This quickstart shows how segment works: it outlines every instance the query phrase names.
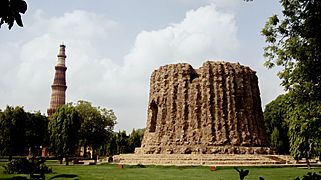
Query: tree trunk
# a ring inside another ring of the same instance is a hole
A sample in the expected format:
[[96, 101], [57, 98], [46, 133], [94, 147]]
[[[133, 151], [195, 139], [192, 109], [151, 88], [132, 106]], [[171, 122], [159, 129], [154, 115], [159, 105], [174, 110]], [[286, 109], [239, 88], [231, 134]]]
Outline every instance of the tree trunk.
[[95, 149], [93, 149], [93, 156], [94, 162], [96, 165], [97, 161], [97, 154]]
[[32, 158], [32, 162], [33, 164], [36, 157], [35, 151], [35, 147], [32, 146], [31, 148]]
[[311, 169], [310, 162], [309, 163], [309, 159], [310, 158], [306, 157], [306, 161], [308, 169]]
[[59, 157], [59, 163], [62, 164], [63, 158], [64, 157]]
[[87, 158], [87, 145], [85, 143], [83, 149], [84, 147], [84, 151], [83, 156], [85, 158]]
[[8, 160], [11, 161], [13, 157], [12, 158], [13, 154], [12, 156], [13, 152], [12, 154], [13, 151], [11, 145], [9, 148], [9, 153], [8, 151], [9, 155]]
[[69, 160], [68, 156], [65, 156], [66, 166], [70, 165], [69, 164]]

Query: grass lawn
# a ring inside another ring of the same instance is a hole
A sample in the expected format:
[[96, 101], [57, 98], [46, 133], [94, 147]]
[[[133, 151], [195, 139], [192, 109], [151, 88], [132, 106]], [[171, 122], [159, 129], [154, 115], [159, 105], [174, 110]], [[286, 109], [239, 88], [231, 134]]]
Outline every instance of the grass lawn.
[[[112, 164], [94, 165], [87, 166], [81, 165], [72, 165], [68, 166], [60, 165], [56, 165], [48, 162], [53, 169], [54, 173], [46, 175], [46, 179], [57, 177], [53, 179], [102, 179], [114, 180], [131, 179], [138, 180], [142, 179], [165, 180], [165, 179], [192, 180], [198, 179], [211, 180], [209, 179], [217, 180], [221, 179], [228, 180], [239, 180], [238, 174], [232, 167], [220, 167], [215, 171], [210, 171], [209, 167], [186, 167], [164, 166], [146, 166], [144, 169], [137, 166], [127, 166], [125, 165], [123, 169], [117, 168], [117, 166]], [[305, 168], [289, 167], [278, 168], [258, 167], [245, 167], [251, 172], [244, 180], [258, 180], [260, 176], [267, 180], [283, 180], [288, 179], [292, 180], [299, 176], [300, 178], [308, 172], [317, 172], [321, 171], [320, 167], [309, 170]], [[2, 167], [3, 163], [1, 163], [0, 172], [0, 179], [10, 179], [13, 177], [22, 176], [29, 177], [29, 175], [9, 175], [3, 174], [3, 169]]]

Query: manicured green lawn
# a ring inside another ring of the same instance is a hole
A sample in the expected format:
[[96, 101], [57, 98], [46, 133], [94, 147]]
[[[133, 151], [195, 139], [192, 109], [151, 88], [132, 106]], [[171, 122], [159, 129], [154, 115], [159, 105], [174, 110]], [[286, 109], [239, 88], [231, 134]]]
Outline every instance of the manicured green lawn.
[[[46, 180], [56, 176], [56, 179], [102, 179], [115, 180], [130, 179], [139, 180], [143, 179], [162, 180], [168, 179], [189, 180], [201, 179], [208, 180], [217, 180], [221, 179], [228, 180], [235, 180], [239, 179], [238, 174], [232, 167], [220, 167], [215, 171], [210, 171], [209, 167], [181, 167], [169, 166], [171, 167], [163, 166], [149, 166], [142, 168], [135, 166], [126, 166], [126, 164], [122, 170], [115, 165], [109, 164], [105, 164], [103, 165], [90, 165], [92, 166], [76, 165], [65, 166], [63, 165], [52, 165], [54, 173], [46, 175]], [[260, 176], [267, 180], [288, 179], [292, 180], [299, 176], [301, 177], [308, 172], [317, 172], [321, 171], [320, 167], [309, 170], [305, 168], [289, 167], [279, 168], [257, 167], [245, 167], [250, 171], [249, 175], [244, 180], [258, 180]], [[0, 171], [0, 179], [9, 179], [15, 176], [25, 176], [29, 178], [29, 175], [9, 175], [3, 174], [3, 169], [1, 166]]]

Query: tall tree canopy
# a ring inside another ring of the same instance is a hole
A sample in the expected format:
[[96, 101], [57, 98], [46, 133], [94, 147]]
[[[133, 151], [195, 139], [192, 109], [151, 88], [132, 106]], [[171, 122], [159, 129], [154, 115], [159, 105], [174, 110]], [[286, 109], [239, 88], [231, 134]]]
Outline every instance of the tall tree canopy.
[[278, 153], [283, 154], [289, 153], [289, 149], [290, 149], [289, 145], [288, 130], [288, 125], [287, 117], [289, 102], [289, 94], [284, 94], [286, 95], [282, 95], [278, 96], [275, 100], [266, 105], [264, 112], [264, 118], [266, 130], [267, 132], [270, 136], [269, 138], [271, 143], [271, 147]]
[[20, 13], [24, 14], [26, 12], [27, 8], [27, 3], [23, 0], [1, 0], [0, 3], [0, 27], [1, 29], [1, 25], [4, 23], [8, 24], [8, 28], [11, 29], [15, 22], [19, 25], [17, 26], [23, 27], [23, 25]]
[[321, 33], [321, 1], [313, 0], [280, 0], [283, 7], [283, 16], [281, 20], [277, 15], [270, 17], [263, 30], [262, 33], [266, 38], [268, 45], [265, 49], [266, 66], [270, 68], [276, 65], [284, 68], [278, 74], [282, 81], [282, 85], [288, 90], [294, 91], [299, 98], [304, 101], [308, 98], [313, 100], [317, 99], [320, 100], [321, 96]]
[[2, 113], [0, 109], [0, 155], [12, 156], [13, 155], [28, 155], [26, 150], [31, 149], [34, 156], [36, 151], [40, 146], [44, 145], [48, 133], [47, 129], [48, 125], [48, 118], [38, 112], [35, 113], [25, 112], [22, 107], [18, 106], [14, 107], [8, 106]]
[[38, 155], [36, 153], [38, 148], [42, 147], [42, 146], [47, 144], [49, 139], [48, 134], [48, 117], [47, 117], [43, 115], [39, 112], [33, 113], [27, 112], [26, 131], [26, 141], [27, 147], [31, 148], [32, 155], [34, 156]]
[[117, 154], [126, 153], [134, 153], [136, 148], [141, 146], [141, 144], [143, 137], [145, 129], [133, 129], [131, 133], [127, 135], [126, 131], [121, 131], [110, 134], [106, 142], [103, 150], [103, 154], [109, 156]]
[[97, 150], [105, 143], [107, 137], [110, 137], [107, 135], [111, 134], [115, 124], [116, 124], [116, 117], [113, 111], [109, 109], [98, 107], [93, 107], [90, 102], [84, 101], [78, 101], [76, 104], [75, 108], [79, 114], [81, 118], [80, 139], [80, 141], [84, 148], [84, 156], [86, 156], [86, 152], [87, 146], [91, 146], [93, 150], [96, 155]]
[[18, 107], [15, 107], [7, 106], [5, 110], [4, 111], [0, 113], [0, 150], [2, 155], [9, 155], [9, 160], [14, 155], [23, 155], [26, 147], [25, 138], [26, 140], [25, 127], [26, 123], [25, 122], [27, 118], [26, 114], [22, 107], [16, 106]]
[[128, 143], [129, 149], [129, 153], [133, 153], [135, 152], [135, 148], [140, 147], [141, 147], [141, 143], [143, 139], [145, 129], [136, 129], [138, 130], [133, 129], [129, 137], [129, 141]]
[[79, 134], [80, 124], [81, 120], [79, 114], [73, 106], [68, 105], [64, 105], [59, 108], [58, 109], [51, 117], [49, 123], [49, 132], [50, 136], [51, 148], [55, 155], [59, 156], [60, 158], [65, 157], [66, 161], [66, 165], [68, 165], [68, 159], [69, 157], [74, 155], [78, 144], [79, 138]]
[[296, 160], [302, 157], [306, 158], [308, 166], [310, 166], [308, 159], [316, 156], [320, 156], [321, 150], [321, 110], [320, 106], [312, 103], [302, 103], [304, 104], [299, 104], [289, 111], [289, 133], [290, 143], [291, 149], [290, 147], [291, 153]]
[[129, 137], [126, 132], [126, 131], [122, 130], [124, 131], [118, 131], [120, 132], [116, 133], [116, 140], [117, 150], [117, 154], [127, 153], [129, 149]]
[[[303, 157], [312, 157], [320, 154], [320, 150], [316, 149], [314, 143], [318, 143], [314, 134], [319, 134], [320, 129], [312, 128], [320, 118], [320, 113], [316, 110], [321, 109], [321, 28], [321, 1], [317, 0], [280, 0], [283, 10], [283, 15], [280, 19], [277, 15], [270, 17], [262, 31], [268, 45], [265, 49], [264, 55], [267, 59], [265, 65], [269, 68], [277, 65], [283, 68], [278, 74], [282, 81], [282, 84], [289, 93], [291, 104], [289, 111], [288, 117], [290, 128], [289, 132], [291, 148], [291, 154], [298, 158]], [[304, 141], [301, 137], [304, 136]], [[317, 138], [321, 138], [319, 135]], [[309, 144], [305, 144], [307, 141]]]

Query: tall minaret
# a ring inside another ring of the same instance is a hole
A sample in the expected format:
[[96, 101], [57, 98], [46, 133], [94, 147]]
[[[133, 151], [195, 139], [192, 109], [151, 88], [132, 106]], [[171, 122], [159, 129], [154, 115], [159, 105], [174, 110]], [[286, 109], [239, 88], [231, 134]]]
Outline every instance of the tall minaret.
[[48, 109], [47, 108], [47, 113], [49, 117], [56, 112], [56, 111], [60, 106], [65, 104], [65, 92], [67, 88], [66, 83], [65, 70], [66, 72], [67, 68], [65, 65], [65, 57], [66, 59], [65, 50], [65, 45], [61, 44], [60, 47], [58, 55], [57, 54], [58, 60], [57, 64], [55, 67], [55, 75], [53, 83], [51, 86], [52, 90], [50, 105]]

